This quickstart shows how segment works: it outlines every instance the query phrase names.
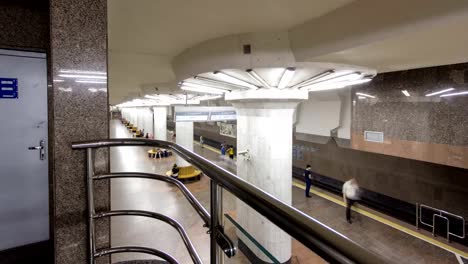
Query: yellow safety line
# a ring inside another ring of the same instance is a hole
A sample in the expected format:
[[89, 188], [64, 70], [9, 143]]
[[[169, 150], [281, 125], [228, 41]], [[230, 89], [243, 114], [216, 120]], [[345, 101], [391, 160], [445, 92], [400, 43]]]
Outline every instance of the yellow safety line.
[[[363, 209], [352, 206], [352, 210], [370, 218], [377, 221], [410, 235], [450, 252], [460, 255], [465, 258], [468, 258], [468, 253], [458, 249], [446, 244], [420, 233], [381, 217]], [[346, 206], [344, 202], [340, 199], [330, 196], [318, 191], [311, 189], [312, 193], [325, 199], [331, 201], [344, 207]], [[305, 185], [302, 184], [295, 181], [293, 181], [293, 186], [297, 187], [301, 189], [305, 190]], [[220, 150], [214, 148], [205, 144], [204, 143], [204, 147], [219, 154], [221, 154]], [[195, 143], [200, 144], [199, 142], [195, 141]]]
[[[357, 212], [368, 217], [391, 227], [422, 240], [436, 246], [453, 253], [463, 256], [464, 258], [468, 258], [468, 253], [441, 242], [425, 235], [393, 222], [360, 208], [357, 208], [353, 206], [352, 210]], [[323, 198], [345, 207], [345, 203], [341, 200], [318, 191], [311, 189], [312, 193]], [[306, 186], [293, 180], [293, 185], [301, 189], [305, 190]]]
[[[203, 147], [217, 153], [217, 154], [221, 154], [221, 151], [213, 147], [206, 144], [204, 144]], [[197, 144], [201, 146], [202, 145], [198, 142], [200, 141], [193, 141]]]

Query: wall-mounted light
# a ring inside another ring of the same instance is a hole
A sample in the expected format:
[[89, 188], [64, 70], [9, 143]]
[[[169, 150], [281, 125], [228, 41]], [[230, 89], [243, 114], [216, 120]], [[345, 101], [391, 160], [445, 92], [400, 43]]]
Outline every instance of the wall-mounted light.
[[289, 68], [286, 68], [280, 80], [278, 85], [278, 89], [283, 89], [287, 87], [291, 81], [294, 76], [295, 72], [295, 68], [291, 67], [287, 67]]
[[440, 97], [448, 97], [453, 96], [464, 95], [468, 94], [468, 91], [463, 91], [461, 92], [453, 93], [441, 95]]
[[312, 82], [323, 78], [335, 72], [332, 70], [327, 70], [327, 71], [320, 73], [305, 80], [291, 87], [292, 89], [297, 88], [302, 89], [300, 88], [306, 86]]
[[260, 84], [264, 87], [270, 89], [272, 89], [272, 87], [257, 73], [252, 69], [247, 69], [246, 71], [249, 75], [249, 76]]
[[411, 96], [409, 92], [407, 90], [403, 90], [401, 91], [405, 96], [410, 97]]
[[456, 90], [453, 88], [450, 88], [446, 89], [439, 91], [424, 95], [427, 97], [428, 97], [441, 94], [449, 91]]
[[260, 88], [253, 84], [238, 78], [224, 72], [218, 71], [214, 71], [213, 73], [224, 81], [235, 84], [248, 87], [251, 89], [257, 89]]

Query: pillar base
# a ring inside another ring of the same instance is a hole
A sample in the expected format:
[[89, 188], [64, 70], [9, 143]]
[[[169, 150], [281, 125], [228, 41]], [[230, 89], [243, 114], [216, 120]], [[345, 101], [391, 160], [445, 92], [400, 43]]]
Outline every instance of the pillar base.
[[[247, 258], [251, 263], [266, 264], [270, 264], [274, 262], [266, 262], [256, 256], [256, 254], [250, 250], [248, 246], [240, 239], [238, 239], [238, 248]], [[281, 263], [284, 264], [290, 264], [292, 263], [291, 258], [285, 262]]]

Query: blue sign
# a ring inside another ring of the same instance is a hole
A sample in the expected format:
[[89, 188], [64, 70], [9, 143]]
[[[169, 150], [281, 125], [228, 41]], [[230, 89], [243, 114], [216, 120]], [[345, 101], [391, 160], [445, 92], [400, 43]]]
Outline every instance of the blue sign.
[[18, 97], [18, 80], [15, 78], [0, 78], [0, 99], [17, 99]]

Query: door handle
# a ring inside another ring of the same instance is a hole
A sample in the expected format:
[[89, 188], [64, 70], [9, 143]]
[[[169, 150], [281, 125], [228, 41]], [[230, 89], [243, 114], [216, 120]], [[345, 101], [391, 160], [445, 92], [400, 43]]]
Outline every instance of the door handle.
[[39, 150], [39, 156], [40, 160], [44, 160], [45, 158], [45, 142], [46, 141], [42, 140], [39, 142], [39, 146], [32, 146], [28, 147], [28, 150]]

